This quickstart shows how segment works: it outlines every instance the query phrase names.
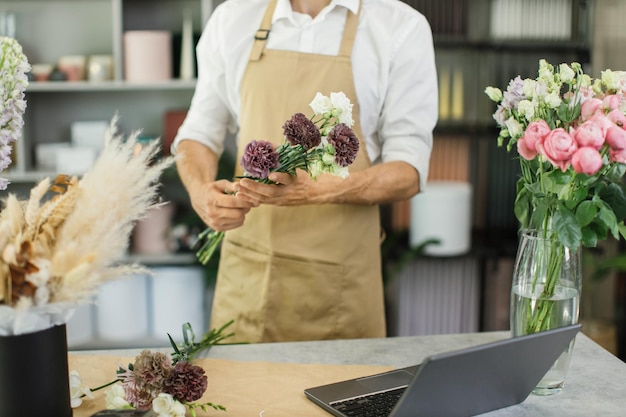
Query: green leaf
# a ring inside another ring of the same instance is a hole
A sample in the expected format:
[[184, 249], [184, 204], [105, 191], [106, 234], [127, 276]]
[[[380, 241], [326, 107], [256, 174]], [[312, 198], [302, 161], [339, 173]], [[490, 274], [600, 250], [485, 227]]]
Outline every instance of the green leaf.
[[607, 187], [600, 192], [599, 195], [611, 208], [615, 215], [617, 219], [622, 220], [626, 219], [626, 185], [622, 184], [614, 183], [610, 183]]
[[593, 220], [598, 212], [597, 206], [591, 201], [587, 200], [580, 203], [576, 209], [575, 215], [578, 223], [582, 227], [589, 225]]
[[599, 203], [599, 209], [598, 217], [601, 222], [605, 225], [608, 231], [617, 239], [619, 238], [619, 231], [617, 225], [617, 218], [612, 210], [607, 204], [600, 200]]
[[596, 247], [598, 242], [598, 236], [594, 230], [592, 229], [594, 228], [587, 227], [583, 227], [582, 230], [582, 242], [583, 246], [588, 247]]
[[626, 240], [626, 226], [622, 221], [618, 226], [619, 231], [622, 238]]
[[574, 249], [580, 246], [582, 239], [582, 233], [580, 225], [578, 223], [574, 214], [563, 205], [559, 205], [558, 209], [553, 216], [552, 223], [553, 229], [557, 232], [559, 239], [563, 245], [569, 248]]
[[530, 196], [526, 189], [522, 189], [517, 195], [514, 205], [514, 212], [516, 217], [520, 223], [522, 228], [528, 228], [530, 219], [531, 203]]

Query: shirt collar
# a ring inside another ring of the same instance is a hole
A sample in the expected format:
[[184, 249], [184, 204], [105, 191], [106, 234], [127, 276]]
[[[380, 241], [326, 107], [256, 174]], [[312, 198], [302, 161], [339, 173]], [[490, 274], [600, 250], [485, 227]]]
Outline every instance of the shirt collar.
[[[290, 0], [277, 0], [276, 7], [272, 19], [272, 23], [280, 19], [286, 18], [289, 19], [292, 17], [293, 13], [291, 6]], [[360, 4], [360, 0], [332, 0], [328, 7], [332, 8], [341, 6], [349, 10], [355, 14], [358, 12]]]

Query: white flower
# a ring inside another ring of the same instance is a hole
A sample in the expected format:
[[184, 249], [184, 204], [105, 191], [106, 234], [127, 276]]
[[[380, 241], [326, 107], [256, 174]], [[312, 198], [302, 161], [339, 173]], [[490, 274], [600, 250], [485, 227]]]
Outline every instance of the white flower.
[[108, 388], [105, 392], [105, 405], [106, 409], [128, 409], [133, 407], [125, 400], [125, 392], [122, 386], [118, 384], [114, 384]]
[[497, 88], [489, 86], [484, 91], [487, 95], [492, 101], [499, 102], [503, 99], [503, 95], [502, 91], [498, 88]]
[[575, 73], [570, 66], [564, 63], [563, 63], [559, 65], [559, 73], [561, 81], [566, 83], [570, 83], [574, 80], [575, 76]]
[[562, 100], [558, 93], [556, 92], [552, 92], [545, 96], [544, 100], [547, 105], [551, 108], [555, 108], [559, 107], [562, 101]]
[[[14, 38], [0, 37], [0, 78], [0, 172], [10, 165], [11, 142], [17, 140], [23, 125], [23, 116], [26, 106], [24, 98], [24, 92], [28, 83], [26, 75], [30, 67], [20, 45]], [[0, 190], [6, 189], [9, 181], [0, 177]]]
[[343, 123], [350, 127], [354, 126], [354, 122], [352, 118], [352, 111], [353, 105], [347, 97], [344, 92], [332, 92], [330, 96], [330, 100], [333, 108], [332, 113], [339, 121], [339, 123]]
[[511, 117], [505, 121], [505, 124], [507, 128], [510, 135], [514, 138], [516, 138], [522, 135], [524, 131], [524, 128], [522, 124], [518, 122], [515, 118]]
[[92, 400], [94, 397], [91, 391], [88, 387], [82, 385], [82, 379], [79, 374], [76, 370], [71, 370], [69, 374], [70, 388], [71, 408], [77, 408], [82, 404], [84, 395]]
[[158, 416], [163, 417], [185, 417], [186, 409], [184, 405], [178, 401], [173, 398], [172, 395], [165, 393], [161, 393], [152, 401], [153, 410]]
[[613, 71], [609, 69], [601, 72], [601, 79], [603, 84], [610, 90], [615, 90], [619, 89], [620, 85], [620, 73], [617, 71]]
[[530, 99], [531, 99], [535, 96], [536, 92], [536, 87], [537, 83], [535, 80], [526, 78], [528, 79], [523, 79], [523, 92], [526, 97]]
[[523, 115], [529, 121], [530, 121], [534, 118], [535, 114], [535, 107], [533, 103], [531, 101], [527, 100], [522, 100], [518, 105], [518, 112]]
[[313, 100], [309, 105], [312, 109], [315, 115], [322, 115], [327, 113], [329, 114], [332, 110], [333, 106], [329, 97], [323, 95], [318, 91]]

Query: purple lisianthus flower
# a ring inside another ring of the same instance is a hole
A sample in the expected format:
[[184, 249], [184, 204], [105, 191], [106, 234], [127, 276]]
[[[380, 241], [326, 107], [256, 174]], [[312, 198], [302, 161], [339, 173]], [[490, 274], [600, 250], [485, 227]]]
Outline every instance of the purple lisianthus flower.
[[524, 82], [520, 76], [518, 76], [510, 81], [506, 91], [503, 94], [503, 99], [502, 104], [505, 108], [510, 109], [516, 108], [520, 101], [526, 99], [523, 89]]
[[252, 141], [246, 145], [240, 163], [246, 172], [248, 174], [254, 177], [261, 178], [267, 178], [271, 170], [277, 169], [280, 166], [279, 161], [279, 155], [276, 151], [272, 143], [265, 141]]
[[175, 366], [174, 370], [169, 377], [164, 383], [163, 387], [163, 391], [171, 395], [180, 402], [192, 402], [201, 398], [206, 390], [207, 386], [207, 377], [203, 368], [186, 362], [178, 362]]
[[328, 141], [335, 149], [335, 162], [342, 167], [346, 167], [353, 163], [356, 158], [359, 147], [359, 140], [351, 128], [341, 122], [332, 129], [328, 136]]
[[291, 145], [301, 145], [306, 150], [313, 148], [319, 145], [321, 141], [321, 134], [318, 127], [308, 118], [303, 113], [297, 113], [284, 123], [283, 127], [284, 135]]

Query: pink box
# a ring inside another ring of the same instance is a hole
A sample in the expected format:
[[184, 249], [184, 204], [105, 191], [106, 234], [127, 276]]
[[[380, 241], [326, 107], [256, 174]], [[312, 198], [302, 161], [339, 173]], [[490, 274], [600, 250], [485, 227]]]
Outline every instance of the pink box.
[[172, 78], [172, 36], [170, 32], [166, 31], [128, 31], [124, 33], [124, 44], [125, 80], [133, 82], [151, 82], [168, 80]]

